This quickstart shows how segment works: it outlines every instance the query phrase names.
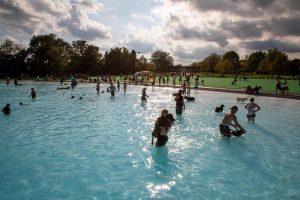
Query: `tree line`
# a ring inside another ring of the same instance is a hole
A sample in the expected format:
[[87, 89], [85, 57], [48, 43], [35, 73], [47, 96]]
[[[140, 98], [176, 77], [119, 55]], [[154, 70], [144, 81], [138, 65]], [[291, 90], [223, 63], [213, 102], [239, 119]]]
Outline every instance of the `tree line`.
[[225, 74], [226, 73], [239, 73], [243, 72], [263, 74], [271, 74], [275, 75], [284, 74], [298, 75], [300, 71], [300, 59], [294, 59], [290, 60], [286, 54], [275, 49], [271, 49], [267, 52], [261, 51], [257, 51], [253, 52], [249, 55], [247, 55], [241, 60], [239, 56], [235, 51], [229, 51], [222, 55], [212, 54], [207, 57], [202, 61], [193, 63], [192, 66], [198, 67], [200, 71], [205, 72]]
[[[37, 76], [54, 75], [58, 76], [70, 74], [85, 74], [89, 75], [112, 74], [132, 74], [139, 71], [172, 72], [176, 70], [180, 70], [179, 64], [174, 69], [174, 60], [170, 53], [162, 51], [156, 51], [152, 53], [149, 60], [143, 56], [139, 57], [139, 53], [134, 50], [130, 51], [124, 47], [118, 47], [112, 48], [102, 55], [99, 47], [91, 44], [83, 40], [77, 40], [69, 43], [58, 37], [54, 34], [50, 34], [34, 35], [26, 48], [10, 40], [4, 41], [0, 46], [0, 76], [20, 76], [22, 73], [30, 76]], [[300, 60], [296, 59], [290, 60], [286, 54], [275, 49], [272, 49], [267, 52], [260, 51], [256, 51], [240, 59], [239, 55], [234, 51], [229, 51], [222, 55], [212, 54], [201, 61], [191, 64], [192, 68], [202, 72], [220, 73], [221, 74], [230, 73], [251, 72], [249, 73], [290, 74], [295, 75], [299, 74], [300, 68]]]

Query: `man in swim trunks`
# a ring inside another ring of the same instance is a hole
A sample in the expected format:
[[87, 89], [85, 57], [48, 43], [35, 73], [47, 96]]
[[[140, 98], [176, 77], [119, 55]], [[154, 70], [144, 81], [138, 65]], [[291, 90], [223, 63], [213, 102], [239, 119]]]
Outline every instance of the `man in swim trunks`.
[[181, 90], [179, 90], [179, 91], [176, 95], [175, 99], [176, 103], [176, 114], [180, 114], [181, 115], [182, 113], [182, 109], [185, 108], [184, 101], [184, 99], [182, 95], [183, 91]]
[[[228, 137], [231, 137], [232, 135], [237, 136], [239, 136], [245, 133], [245, 129], [238, 123], [237, 118], [235, 115], [237, 113], [238, 109], [238, 107], [236, 106], [234, 106], [230, 108], [231, 110], [230, 112], [226, 113], [220, 125], [220, 131], [221, 135]], [[236, 128], [238, 128], [241, 130], [234, 131], [230, 130], [229, 126], [232, 126]], [[232, 123], [233, 122], [235, 123]]]
[[4, 106], [2, 110], [2, 111], [5, 115], [9, 115], [11, 113], [10, 104], [6, 104], [5, 108]]
[[248, 122], [252, 122], [250, 121], [254, 122], [255, 120], [256, 115], [255, 113], [261, 109], [260, 106], [259, 106], [255, 103], [254, 102], [254, 98], [252, 98], [250, 99], [250, 103], [249, 103], [244, 107], [248, 110], [247, 119], [248, 117]]

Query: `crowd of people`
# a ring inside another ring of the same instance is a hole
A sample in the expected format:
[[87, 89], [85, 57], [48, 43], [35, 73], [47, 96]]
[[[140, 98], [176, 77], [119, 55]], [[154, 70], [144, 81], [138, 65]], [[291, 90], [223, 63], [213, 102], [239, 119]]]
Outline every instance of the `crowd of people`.
[[[156, 139], [155, 146], [159, 147], [163, 146], [167, 143], [168, 139], [168, 133], [174, 123], [175, 119], [173, 115], [167, 110], [163, 110], [160, 115], [157, 119], [155, 123], [154, 129], [152, 133], [152, 143], [154, 146], [154, 139]], [[229, 112], [226, 113], [219, 127], [221, 135], [225, 137], [240, 136], [246, 133], [245, 129], [239, 124], [236, 115], [238, 108], [237, 106], [232, 106]], [[182, 87], [177, 93], [173, 94], [175, 103], [175, 111], [176, 115], [182, 115], [185, 108], [185, 101], [195, 101], [195, 98], [191, 96], [191, 88], [190, 79], [181, 80]], [[115, 97], [116, 93], [120, 91], [121, 84], [119, 80], [115, 80], [114, 77], [109, 76], [103, 77], [100, 79], [110, 85], [106, 90], [110, 93], [112, 97]], [[254, 98], [251, 98], [249, 103], [244, 107], [248, 112], [247, 117], [249, 122], [254, 122], [255, 120], [256, 114], [261, 108], [254, 102]], [[146, 87], [142, 88], [141, 101], [145, 103], [149, 97], [146, 91], [147, 91]], [[132, 79], [128, 77], [124, 77], [123, 86], [123, 92], [126, 93], [127, 89], [127, 80], [132, 84]], [[1, 111], [6, 115], [11, 114], [10, 104], [7, 104]], [[29, 96], [33, 99], [37, 99], [37, 94], [34, 88], [32, 88]], [[100, 91], [100, 84], [101, 82], [99, 77], [96, 80], [96, 91], [99, 95]], [[260, 88], [257, 86], [253, 89], [247, 87], [247, 91], [251, 90], [251, 94], [257, 94]], [[75, 88], [78, 83], [73, 76], [71, 79], [71, 89]], [[225, 106], [223, 104], [215, 108], [215, 112], [223, 112]], [[159, 85], [161, 81], [165, 84], [168, 84], [169, 79], [165, 80], [161, 75], [158, 79]], [[156, 77], [148, 77], [150, 82], [151, 81], [155, 82]], [[18, 85], [16, 78], [13, 84]], [[196, 83], [200, 81], [198, 77], [196, 79]], [[19, 105], [25, 105], [21, 101]], [[117, 89], [114, 85], [115, 82], [117, 85]], [[233, 130], [229, 127], [233, 127], [236, 129]], [[64, 80], [61, 80], [62, 85]], [[204, 80], [201, 84], [204, 85]], [[197, 87], [198, 83], [194, 86]], [[8, 80], [6, 84], [9, 84]], [[73, 95], [71, 98], [75, 98]], [[105, 91], [100, 92], [104, 93]]]

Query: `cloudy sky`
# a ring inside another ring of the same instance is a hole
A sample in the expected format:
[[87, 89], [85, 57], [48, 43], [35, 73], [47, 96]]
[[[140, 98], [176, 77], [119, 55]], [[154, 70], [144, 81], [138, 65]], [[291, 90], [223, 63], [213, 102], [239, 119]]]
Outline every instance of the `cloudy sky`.
[[202, 59], [212, 53], [223, 53], [230, 50], [234, 50], [244, 55], [254, 50], [267, 50], [271, 48], [276, 48], [287, 53], [291, 58], [300, 57], [300, 0], [0, 0], [0, 40], [11, 39], [26, 46], [33, 35], [52, 32], [68, 41], [83, 39], [100, 47], [102, 52], [116, 46], [122, 46], [139, 51], [147, 57], [155, 50], [162, 50], [170, 52], [175, 59], [175, 63], [188, 64]]

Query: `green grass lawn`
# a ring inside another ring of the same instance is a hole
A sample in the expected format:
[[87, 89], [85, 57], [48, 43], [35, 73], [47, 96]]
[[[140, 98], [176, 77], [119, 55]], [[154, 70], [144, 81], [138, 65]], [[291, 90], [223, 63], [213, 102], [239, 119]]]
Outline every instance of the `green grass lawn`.
[[[238, 79], [237, 84], [236, 86], [232, 85], [231, 84], [233, 80], [233, 78], [227, 78], [207, 77], [200, 77], [200, 88], [201, 86], [201, 80], [204, 80], [204, 83], [206, 87], [226, 88], [235, 89], [241, 89], [247, 87], [247, 85], [251, 85], [249, 86], [253, 87], [257, 86], [255, 85], [262, 86], [262, 91], [273, 92], [275, 92], [275, 86], [276, 80], [274, 79], [248, 79], [247, 81], [241, 80]], [[296, 93], [300, 94], [300, 90], [299, 81], [297, 80], [287, 80], [289, 87], [289, 92], [292, 93]], [[193, 86], [195, 82], [195, 78], [192, 78], [191, 81], [192, 86]], [[169, 85], [172, 85], [172, 77], [170, 77], [169, 80]], [[179, 77], [177, 77], [176, 82], [177, 86], [179, 83]], [[158, 84], [158, 78], [157, 76], [156, 84]]]

